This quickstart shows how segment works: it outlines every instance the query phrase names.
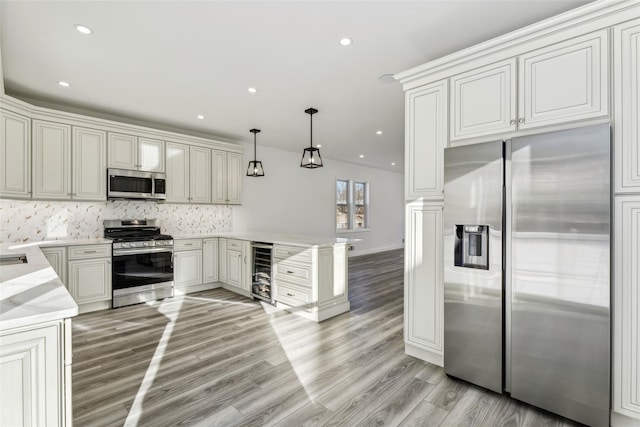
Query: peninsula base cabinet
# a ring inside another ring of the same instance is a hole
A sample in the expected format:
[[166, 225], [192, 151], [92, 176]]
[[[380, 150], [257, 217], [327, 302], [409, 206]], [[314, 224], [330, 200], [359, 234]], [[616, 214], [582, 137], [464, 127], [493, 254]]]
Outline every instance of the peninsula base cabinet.
[[342, 313], [349, 311], [347, 254], [346, 245], [341, 244], [327, 247], [299, 247], [283, 245], [274, 245], [273, 252], [273, 264], [272, 289], [275, 289], [275, 297], [276, 305], [286, 309], [302, 317], [319, 322]]
[[67, 283], [67, 247], [46, 247], [41, 249], [42, 252], [49, 262], [61, 281], [66, 285]]
[[55, 321], [7, 330], [0, 332], [0, 426], [72, 426], [71, 365], [72, 361], [71, 344], [71, 319], [63, 319]]

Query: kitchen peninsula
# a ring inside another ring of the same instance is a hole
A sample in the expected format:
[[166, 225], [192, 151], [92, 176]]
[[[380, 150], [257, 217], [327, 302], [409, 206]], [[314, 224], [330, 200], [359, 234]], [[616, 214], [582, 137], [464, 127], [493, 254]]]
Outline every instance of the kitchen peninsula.
[[16, 264], [3, 263], [0, 273], [0, 375], [2, 379], [0, 386], [2, 397], [0, 408], [0, 425], [71, 425], [72, 416], [71, 405], [71, 318], [79, 314], [77, 305], [43, 254], [37, 246], [23, 245], [17, 250], [5, 244], [0, 249], [4, 261], [14, 259]]

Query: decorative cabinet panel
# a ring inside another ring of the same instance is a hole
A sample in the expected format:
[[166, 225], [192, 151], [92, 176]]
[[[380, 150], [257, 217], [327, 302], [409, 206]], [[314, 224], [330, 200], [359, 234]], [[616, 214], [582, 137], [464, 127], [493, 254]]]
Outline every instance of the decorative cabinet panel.
[[27, 117], [0, 109], [0, 197], [23, 198], [31, 198], [31, 120]]
[[615, 191], [619, 193], [630, 192], [640, 192], [640, 19], [636, 19], [617, 26], [613, 29], [614, 47], [614, 76], [615, 96], [614, 141], [615, 171]]
[[189, 155], [190, 193], [189, 202], [194, 203], [211, 203], [211, 166], [211, 149], [192, 146], [189, 149]]
[[189, 200], [189, 145], [167, 142], [166, 147], [166, 176], [167, 180], [166, 185], [167, 195], [166, 202], [172, 202], [187, 203]]
[[515, 58], [483, 67], [450, 78], [451, 98], [451, 129], [450, 140], [454, 140], [500, 133], [516, 130], [516, 63]]
[[218, 241], [218, 252], [219, 250], [218, 269], [219, 281], [226, 283], [227, 281], [227, 239], [219, 238]]
[[114, 168], [160, 172], [165, 172], [165, 146], [163, 141], [129, 135], [114, 133], [110, 132], [108, 136], [108, 163], [109, 167]]
[[410, 200], [424, 197], [429, 198], [443, 198], [443, 151], [447, 144], [447, 106], [448, 98], [447, 81], [443, 80], [414, 90], [408, 91], [405, 96], [406, 102], [406, 134], [405, 163], [406, 167], [405, 178], [406, 198]]
[[33, 120], [33, 161], [32, 165], [33, 175], [33, 197], [44, 199], [71, 199], [71, 126], [62, 124], [37, 120]]
[[218, 251], [218, 238], [209, 238], [207, 239], [203, 239], [203, 282], [206, 283], [215, 282], [219, 280], [218, 269], [219, 256]]
[[550, 125], [608, 115], [608, 71], [609, 67], [608, 54], [608, 34], [607, 29], [572, 39], [524, 54], [519, 57], [519, 130], [545, 125]]
[[66, 247], [46, 247], [40, 249], [62, 282], [67, 286], [67, 251]]
[[4, 331], [0, 336], [0, 392], [0, 426], [65, 426], [64, 384], [62, 380], [64, 363], [62, 355], [62, 345], [60, 325], [52, 324], [18, 332]]
[[242, 160], [241, 154], [217, 150], [212, 150], [212, 202], [219, 204], [241, 204], [242, 178], [241, 172], [242, 168], [241, 162]]
[[640, 304], [640, 195], [630, 196], [618, 196], [614, 197], [615, 221], [615, 261], [614, 265], [613, 372], [613, 395], [612, 404], [614, 412], [634, 419], [636, 423], [640, 423], [640, 346], [640, 322], [639, 318]]
[[442, 221], [443, 205], [439, 203], [425, 204], [417, 202], [406, 205], [405, 278], [405, 343], [406, 352], [440, 366], [443, 366], [443, 306], [444, 286], [443, 282]]
[[78, 127], [73, 127], [72, 148], [73, 181], [72, 198], [78, 200], [106, 200], [106, 132]]
[[111, 300], [111, 274], [111, 258], [98, 258], [96, 259], [70, 260], [68, 264], [68, 290], [78, 305], [83, 304]]
[[241, 285], [242, 289], [250, 293], [253, 279], [253, 264], [252, 257], [251, 242], [247, 241], [242, 241], [242, 280]]

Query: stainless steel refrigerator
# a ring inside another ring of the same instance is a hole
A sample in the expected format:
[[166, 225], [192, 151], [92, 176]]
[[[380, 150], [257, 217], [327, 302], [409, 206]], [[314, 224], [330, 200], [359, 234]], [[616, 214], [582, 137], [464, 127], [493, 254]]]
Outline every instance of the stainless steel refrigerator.
[[608, 123], [508, 140], [445, 149], [444, 233], [444, 367], [447, 374], [500, 393], [507, 392], [514, 398], [591, 426], [609, 426], [610, 386], [610, 129]]

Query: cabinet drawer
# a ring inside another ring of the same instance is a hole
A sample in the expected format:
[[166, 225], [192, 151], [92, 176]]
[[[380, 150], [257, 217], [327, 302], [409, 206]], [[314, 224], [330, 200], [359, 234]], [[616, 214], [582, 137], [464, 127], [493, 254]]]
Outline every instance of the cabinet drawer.
[[227, 241], [227, 249], [232, 250], [241, 251], [242, 249], [242, 241], [240, 240], [236, 240], [230, 239], [228, 240]]
[[202, 248], [202, 239], [187, 239], [183, 240], [174, 240], [174, 251], [196, 250]]
[[308, 291], [299, 289], [282, 284], [278, 284], [277, 291], [277, 300], [291, 306], [301, 306], [306, 305], [310, 303], [310, 292]]
[[111, 244], [101, 244], [97, 245], [69, 246], [69, 260], [85, 259], [98, 258], [111, 257]]
[[311, 262], [311, 249], [302, 247], [275, 245], [274, 248], [274, 257], [282, 259], [290, 260], [298, 262]]
[[275, 276], [276, 280], [284, 280], [307, 286], [311, 286], [311, 270], [310, 266], [300, 265], [281, 261], [275, 265]]

